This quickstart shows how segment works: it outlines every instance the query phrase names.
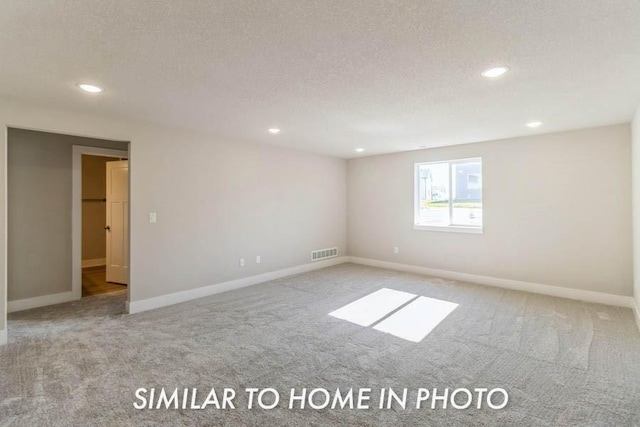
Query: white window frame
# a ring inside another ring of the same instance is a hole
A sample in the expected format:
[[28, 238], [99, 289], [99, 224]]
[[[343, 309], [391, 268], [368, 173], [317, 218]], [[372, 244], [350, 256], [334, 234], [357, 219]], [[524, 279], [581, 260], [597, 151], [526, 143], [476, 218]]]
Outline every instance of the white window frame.
[[448, 164], [449, 194], [449, 222], [453, 217], [453, 204], [452, 197], [453, 193], [452, 170], [454, 165], [463, 163], [476, 162], [480, 162], [481, 166], [481, 176], [482, 174], [482, 157], [470, 158], [449, 160], [445, 160], [414, 163], [414, 230], [429, 231], [449, 232], [482, 234], [484, 225], [484, 211], [483, 214], [483, 225], [479, 226], [461, 225], [456, 224], [440, 225], [424, 225], [417, 222], [420, 215], [420, 177], [419, 172], [421, 166], [446, 163]]

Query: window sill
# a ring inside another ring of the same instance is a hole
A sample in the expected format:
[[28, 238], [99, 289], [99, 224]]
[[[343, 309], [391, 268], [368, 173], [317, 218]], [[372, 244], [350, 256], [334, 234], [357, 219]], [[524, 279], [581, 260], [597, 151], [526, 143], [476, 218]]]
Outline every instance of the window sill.
[[414, 230], [426, 231], [449, 232], [460, 233], [483, 234], [483, 227], [477, 227], [455, 226], [434, 226], [426, 225], [414, 224]]

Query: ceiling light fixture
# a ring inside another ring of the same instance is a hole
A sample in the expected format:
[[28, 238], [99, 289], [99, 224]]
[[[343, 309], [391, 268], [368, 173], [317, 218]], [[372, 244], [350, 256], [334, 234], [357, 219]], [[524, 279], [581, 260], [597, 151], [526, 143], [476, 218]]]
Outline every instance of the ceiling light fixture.
[[281, 131], [280, 130], [279, 128], [271, 128], [267, 130], [272, 134], [277, 134]]
[[481, 74], [482, 76], [486, 78], [495, 78], [499, 77], [503, 75], [509, 71], [509, 68], [506, 66], [501, 66], [497, 67], [491, 68], [484, 70]]
[[530, 128], [536, 128], [543, 124], [539, 121], [533, 121], [526, 124], [526, 126]]
[[90, 84], [82, 83], [77, 85], [78, 87], [86, 92], [93, 93], [99, 93], [104, 92], [104, 89], [98, 86]]
[[355, 151], [358, 152], [363, 152], [364, 150], [364, 148], [356, 148]]

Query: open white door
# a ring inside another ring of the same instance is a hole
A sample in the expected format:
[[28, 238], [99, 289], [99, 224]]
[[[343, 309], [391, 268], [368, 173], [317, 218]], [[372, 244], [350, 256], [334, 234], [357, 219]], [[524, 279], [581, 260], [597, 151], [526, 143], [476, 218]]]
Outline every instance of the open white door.
[[107, 207], [106, 218], [106, 281], [115, 283], [128, 284], [129, 280], [129, 221], [128, 168], [128, 160], [123, 161], [106, 162], [106, 203]]

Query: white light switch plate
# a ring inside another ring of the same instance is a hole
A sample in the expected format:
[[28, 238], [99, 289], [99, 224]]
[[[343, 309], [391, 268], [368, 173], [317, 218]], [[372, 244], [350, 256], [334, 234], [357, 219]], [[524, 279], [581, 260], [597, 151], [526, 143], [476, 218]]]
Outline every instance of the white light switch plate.
[[157, 221], [157, 213], [155, 212], [150, 212], [149, 215], [149, 222], [152, 223], [156, 223]]

